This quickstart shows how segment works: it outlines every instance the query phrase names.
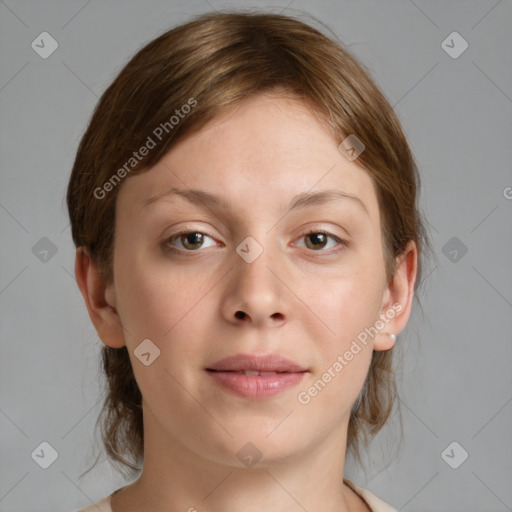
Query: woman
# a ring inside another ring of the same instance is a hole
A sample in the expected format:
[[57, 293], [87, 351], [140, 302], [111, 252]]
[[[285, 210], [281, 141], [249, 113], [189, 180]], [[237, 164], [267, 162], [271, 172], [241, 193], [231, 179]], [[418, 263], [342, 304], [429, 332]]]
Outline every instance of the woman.
[[389, 505], [343, 477], [348, 453], [360, 461], [360, 450], [382, 427], [391, 413], [395, 391], [391, 358], [397, 335], [406, 327], [421, 272], [421, 257], [428, 240], [416, 203], [420, 178], [396, 114], [361, 65], [338, 44], [306, 24], [287, 16], [270, 14], [215, 13], [201, 16], [162, 35], [137, 52], [102, 96], [78, 150], [66, 196], [76, 251], [75, 275], [93, 323], [103, 343], [103, 363], [109, 391], [103, 409], [102, 437], [109, 457], [123, 469], [142, 470], [137, 480], [82, 511], [120, 512], [270, 510], [393, 511]]

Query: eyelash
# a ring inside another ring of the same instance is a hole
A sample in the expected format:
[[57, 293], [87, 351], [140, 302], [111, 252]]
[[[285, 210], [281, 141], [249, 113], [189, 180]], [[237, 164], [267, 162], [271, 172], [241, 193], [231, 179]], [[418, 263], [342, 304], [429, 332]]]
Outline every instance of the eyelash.
[[[349, 246], [349, 243], [328, 231], [320, 229], [313, 229], [302, 234], [298, 239], [302, 239], [312, 234], [321, 234], [333, 239], [338, 243], [338, 247], [334, 249], [332, 247], [329, 251], [320, 250], [316, 251], [310, 250], [312, 257], [323, 257], [333, 255], [344, 249], [344, 248]], [[188, 253], [200, 252], [201, 249], [193, 250], [187, 250], [179, 249], [170, 244], [174, 241], [179, 238], [181, 235], [195, 233], [200, 233], [213, 239], [215, 238], [207, 233], [202, 232], [198, 230], [184, 229], [174, 234], [164, 241], [164, 247], [168, 250], [176, 254], [181, 255]], [[318, 252], [320, 255], [314, 254]]]

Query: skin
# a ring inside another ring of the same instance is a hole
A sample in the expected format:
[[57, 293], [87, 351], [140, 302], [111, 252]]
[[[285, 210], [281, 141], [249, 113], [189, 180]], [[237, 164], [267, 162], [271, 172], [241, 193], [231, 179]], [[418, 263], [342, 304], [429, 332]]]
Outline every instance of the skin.
[[[342, 512], [370, 510], [363, 500], [343, 482], [349, 412], [365, 381], [373, 350], [390, 350], [395, 343], [388, 333], [400, 333], [405, 327], [411, 311], [417, 268], [417, 249], [412, 241], [398, 262], [392, 283], [386, 281], [377, 196], [370, 175], [338, 150], [338, 142], [302, 100], [262, 93], [228, 109], [198, 131], [181, 140], [151, 170], [125, 179], [117, 197], [114, 257], [114, 284], [106, 286], [86, 252], [77, 251], [75, 269], [77, 281], [98, 334], [104, 344], [116, 348], [127, 345], [135, 375], [143, 396], [145, 459], [140, 478], [112, 497], [112, 512], [189, 510], [208, 511], [334, 511]], [[276, 351], [310, 370], [300, 384], [274, 397], [257, 401], [235, 396], [219, 388], [204, 368], [223, 358], [238, 353], [268, 354]], [[297, 393], [308, 389], [348, 349], [355, 338], [397, 302], [403, 307], [385, 326], [307, 405], [298, 402]], [[228, 208], [205, 208], [174, 195], [144, 206], [144, 201], [172, 187], [200, 189], [221, 196]], [[288, 212], [289, 201], [298, 193], [336, 188], [359, 197], [365, 208], [349, 198]], [[142, 365], [133, 352], [143, 339], [149, 339], [162, 351], [150, 366]], [[256, 260], [249, 264], [234, 250], [249, 235], [264, 249]], [[235, 454], [249, 441], [262, 453], [259, 463], [247, 469]], [[187, 245], [183, 237], [168, 241], [179, 229], [204, 232], [203, 244]], [[326, 230], [349, 244], [340, 246], [334, 237], [324, 245], [303, 235], [316, 229]], [[165, 250], [165, 244], [182, 250], [181, 256]]]

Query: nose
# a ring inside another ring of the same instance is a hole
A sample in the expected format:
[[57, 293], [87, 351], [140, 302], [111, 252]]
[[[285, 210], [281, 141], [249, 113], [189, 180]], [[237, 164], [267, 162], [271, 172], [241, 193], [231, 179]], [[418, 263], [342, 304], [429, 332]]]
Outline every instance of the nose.
[[237, 255], [235, 257], [233, 271], [228, 274], [229, 281], [226, 288], [222, 308], [223, 315], [229, 322], [240, 325], [250, 324], [256, 327], [266, 327], [281, 326], [287, 319], [286, 288], [279, 277], [280, 272], [276, 269], [275, 258], [273, 264], [268, 254], [265, 250], [255, 260], [249, 263]]

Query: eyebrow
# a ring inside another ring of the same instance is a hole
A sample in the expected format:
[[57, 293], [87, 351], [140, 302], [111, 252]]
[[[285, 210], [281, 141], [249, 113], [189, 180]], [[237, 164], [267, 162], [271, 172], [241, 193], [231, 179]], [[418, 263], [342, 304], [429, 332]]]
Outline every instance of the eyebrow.
[[[330, 189], [317, 192], [306, 192], [296, 195], [291, 201], [288, 207], [288, 211], [326, 204], [337, 200], [348, 199], [359, 205], [366, 213], [369, 217], [369, 212], [365, 204], [360, 198], [349, 193], [334, 189]], [[146, 200], [142, 204], [143, 208], [149, 205], [171, 196], [176, 196], [181, 197], [196, 205], [214, 209], [229, 209], [228, 204], [220, 197], [205, 191], [197, 189], [181, 189], [173, 187]]]

